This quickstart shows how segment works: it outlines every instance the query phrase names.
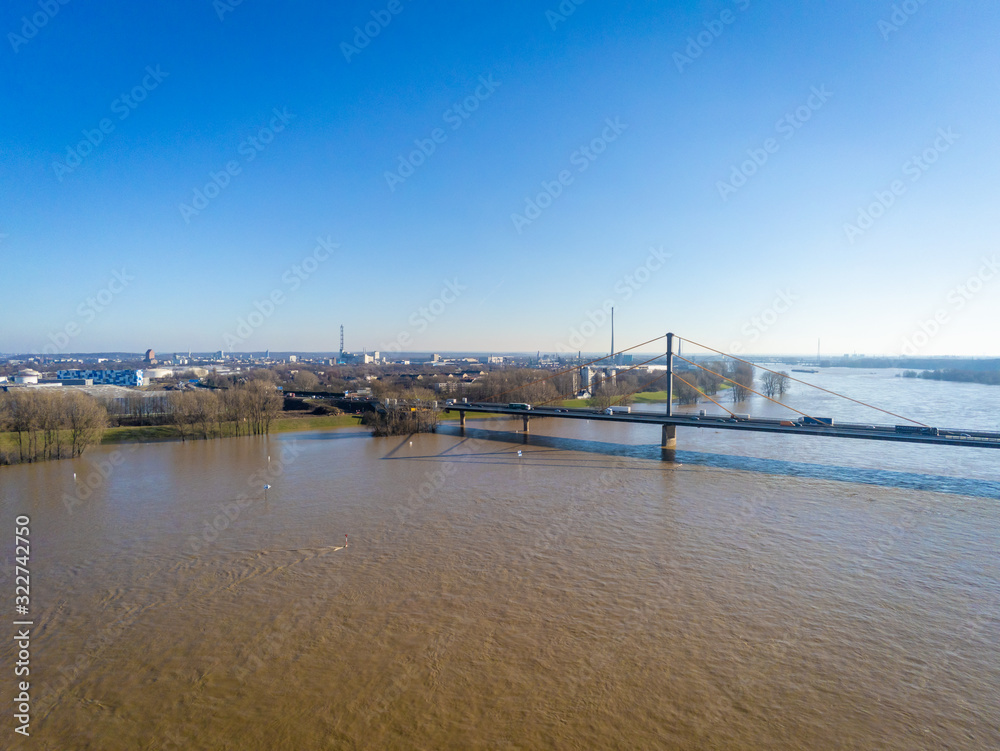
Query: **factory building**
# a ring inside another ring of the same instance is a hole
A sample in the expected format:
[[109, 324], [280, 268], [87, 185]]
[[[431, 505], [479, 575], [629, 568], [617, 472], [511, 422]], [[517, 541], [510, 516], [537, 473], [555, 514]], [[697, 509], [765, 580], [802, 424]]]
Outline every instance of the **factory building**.
[[92, 379], [94, 385], [103, 384], [138, 387], [143, 385], [143, 370], [139, 369], [109, 370], [91, 370], [74, 369], [57, 371], [57, 378], [62, 379]]

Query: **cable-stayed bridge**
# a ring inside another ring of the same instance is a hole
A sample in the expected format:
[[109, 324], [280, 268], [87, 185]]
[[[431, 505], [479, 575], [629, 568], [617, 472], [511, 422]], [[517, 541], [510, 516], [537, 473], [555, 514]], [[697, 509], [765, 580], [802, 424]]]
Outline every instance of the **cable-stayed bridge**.
[[[725, 429], [785, 434], [987, 448], [1000, 448], [1000, 432], [931, 426], [784, 374], [777, 374], [796, 382], [866, 407], [894, 418], [888, 425], [882, 416], [877, 423], [841, 422], [832, 417], [811, 415], [753, 389], [749, 384], [740, 382], [737, 375], [729, 376], [712, 370], [674, 352], [674, 344], [681, 339], [670, 332], [662, 336], [585, 363], [544, 376], [501, 393], [488, 402], [462, 402], [445, 405], [445, 411], [459, 411], [460, 425], [464, 428], [467, 412], [520, 416], [527, 434], [532, 418], [554, 418], [662, 425], [661, 446], [666, 449], [676, 448], [676, 427]], [[619, 374], [642, 367], [656, 360], [666, 359], [665, 372], [647, 382], [634, 392], [616, 397], [614, 401], [621, 402], [655, 382], [663, 380], [666, 392], [664, 413], [633, 412], [615, 404], [603, 409], [569, 407], [550, 404], [563, 401], [576, 394], [559, 395], [540, 403], [517, 402], [517, 392], [565, 374], [609, 360], [613, 363], [625, 352], [650, 345], [662, 339], [666, 341], [665, 353], [620, 370]], [[779, 405], [791, 413], [787, 419], [754, 416], [734, 412], [685, 378], [673, 368], [675, 358]], [[699, 414], [675, 413], [672, 398], [675, 377], [723, 410], [721, 414], [708, 414], [703, 409]], [[767, 372], [777, 372], [686, 339], [690, 344]]]

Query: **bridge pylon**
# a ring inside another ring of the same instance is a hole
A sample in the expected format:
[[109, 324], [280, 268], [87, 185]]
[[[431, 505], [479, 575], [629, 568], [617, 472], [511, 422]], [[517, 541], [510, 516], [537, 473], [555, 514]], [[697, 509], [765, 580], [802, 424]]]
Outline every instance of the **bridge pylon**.
[[676, 425], [670, 424], [664, 424], [662, 427], [661, 448], [665, 450], [671, 450], [676, 449], [677, 444], [676, 433]]
[[666, 414], [669, 418], [672, 414], [673, 369], [673, 340], [674, 334], [669, 331], [666, 335], [666, 360], [667, 376], [666, 399]]

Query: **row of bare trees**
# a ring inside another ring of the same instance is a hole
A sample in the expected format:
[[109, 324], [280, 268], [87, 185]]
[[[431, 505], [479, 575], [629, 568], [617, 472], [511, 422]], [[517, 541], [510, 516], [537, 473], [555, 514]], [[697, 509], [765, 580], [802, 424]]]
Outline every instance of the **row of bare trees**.
[[676, 375], [674, 382], [674, 392], [682, 404], [697, 403], [703, 394], [712, 396], [718, 393], [724, 385], [729, 387], [729, 396], [734, 403], [745, 401], [752, 392], [754, 381], [754, 368], [749, 363], [734, 361], [721, 362], [715, 361], [695, 370], [685, 371]]
[[[469, 396], [475, 400], [488, 401], [520, 401], [537, 404], [560, 397], [568, 398], [575, 389], [574, 373], [567, 373], [545, 379], [538, 370], [522, 369], [508, 369], [489, 373], [478, 381]], [[715, 396], [724, 386], [728, 387], [730, 399], [735, 403], [745, 401], [754, 391], [754, 368], [750, 363], [736, 361], [722, 362], [711, 362], [700, 368], [682, 371], [675, 374], [673, 390], [680, 403], [695, 403], [705, 394]], [[613, 380], [596, 373], [591, 387], [591, 406], [602, 408], [618, 404], [625, 405], [630, 403], [634, 394], [644, 391], [655, 391], [665, 388], [665, 377], [651, 378], [648, 373], [621, 371]], [[787, 374], [766, 372], [761, 380], [761, 389], [766, 396], [783, 395], [788, 389], [790, 381]]]
[[0, 463], [31, 462], [81, 456], [86, 448], [100, 442], [109, 423], [109, 410], [116, 425], [130, 419], [133, 424], [173, 425], [181, 438], [196, 437], [259, 435], [269, 433], [273, 421], [282, 410], [282, 398], [272, 382], [264, 379], [254, 379], [225, 390], [190, 389], [161, 396], [147, 397], [138, 392], [121, 399], [101, 401], [82, 392], [29, 388], [0, 393], [0, 434], [9, 433], [13, 449], [8, 451], [0, 443]]
[[158, 394], [152, 395], [139, 391], [130, 391], [124, 396], [106, 398], [100, 399], [108, 414], [109, 426], [135, 426], [164, 424], [170, 411], [169, 394]]
[[171, 393], [168, 402], [170, 424], [174, 425], [182, 439], [197, 437], [256, 435], [269, 433], [272, 422], [282, 410], [282, 396], [271, 382], [265, 379], [256, 379], [225, 389], [212, 390], [194, 389]]
[[95, 399], [83, 393], [54, 391], [37, 389], [20, 389], [0, 394], [0, 431], [16, 436], [16, 453], [0, 452], [0, 462], [6, 463], [38, 461], [81, 456], [87, 447], [100, 442], [107, 424], [107, 414], [103, 406]]
[[769, 397], [780, 396], [790, 389], [790, 379], [786, 372], [775, 373], [766, 370], [761, 380], [761, 389], [763, 394]]
[[[572, 389], [572, 374], [568, 373], [545, 380], [539, 380], [546, 377], [542, 371], [530, 369], [508, 369], [490, 372], [478, 380], [470, 391], [470, 396], [474, 401], [495, 402], [523, 402], [538, 404], [554, 399]], [[558, 386], [566, 386], [566, 383], [555, 383], [559, 378], [569, 383], [561, 392]]]
[[[753, 392], [754, 382], [754, 368], [750, 363], [735, 361], [725, 363], [712, 363], [707, 366], [708, 370], [700, 370], [693, 374], [694, 380], [685, 372], [682, 377], [698, 388], [693, 388], [679, 379], [675, 383], [674, 389], [682, 403], [692, 403], [697, 402], [702, 392], [706, 394], [716, 394], [724, 381], [730, 388], [730, 397], [734, 403], [745, 401]], [[760, 390], [766, 397], [783, 396], [790, 388], [790, 379], [787, 373], [766, 371], [761, 378]]]

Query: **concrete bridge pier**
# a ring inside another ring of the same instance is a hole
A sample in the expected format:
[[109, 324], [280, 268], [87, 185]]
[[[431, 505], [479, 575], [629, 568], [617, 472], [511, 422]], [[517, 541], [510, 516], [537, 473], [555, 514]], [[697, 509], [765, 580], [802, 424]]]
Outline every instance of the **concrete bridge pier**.
[[676, 449], [677, 442], [676, 439], [676, 425], [664, 424], [662, 428], [661, 448], [665, 450], [672, 450]]
[[466, 413], [463, 409], [460, 413], [460, 420], [459, 424], [461, 429], [465, 429], [466, 425]]
[[526, 414], [524, 417], [523, 415], [523, 432], [527, 434], [528, 432], [529, 434], [529, 418]]

